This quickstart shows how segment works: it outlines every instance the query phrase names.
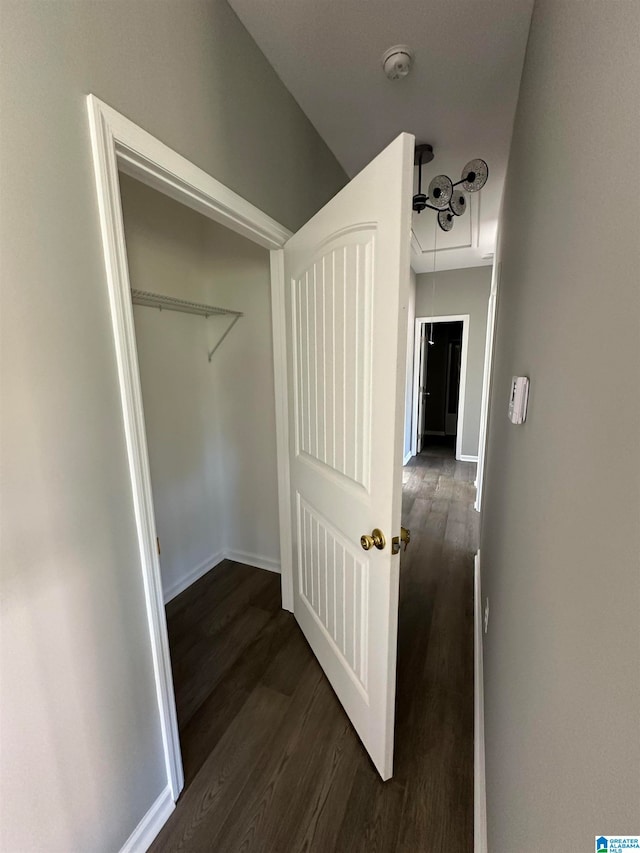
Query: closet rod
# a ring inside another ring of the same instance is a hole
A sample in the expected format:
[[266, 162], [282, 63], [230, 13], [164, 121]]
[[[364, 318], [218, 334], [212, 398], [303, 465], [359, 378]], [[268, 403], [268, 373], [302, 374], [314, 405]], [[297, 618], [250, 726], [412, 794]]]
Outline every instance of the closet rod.
[[207, 317], [218, 315], [230, 315], [238, 318], [244, 315], [242, 312], [232, 310], [162, 295], [146, 291], [137, 290], [132, 288], [131, 293], [133, 304], [170, 310], [194, 314]]
[[243, 316], [243, 312], [236, 311], [166, 296], [146, 291], [137, 290], [132, 288], [131, 293], [133, 304], [188, 313], [206, 317], [213, 316], [229, 316], [233, 319], [208, 355], [208, 359], [210, 363], [213, 356], [238, 320]]

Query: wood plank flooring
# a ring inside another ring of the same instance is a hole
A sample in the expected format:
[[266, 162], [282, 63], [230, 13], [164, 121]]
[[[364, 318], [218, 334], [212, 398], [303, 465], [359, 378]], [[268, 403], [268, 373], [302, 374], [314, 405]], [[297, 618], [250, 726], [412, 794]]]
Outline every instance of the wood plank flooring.
[[186, 787], [171, 818], [152, 846], [152, 851], [203, 851], [255, 853], [333, 853], [376, 853], [470, 853], [473, 849], [473, 556], [477, 548], [478, 518], [473, 508], [475, 464], [456, 462], [446, 449], [422, 453], [404, 469], [403, 523], [411, 529], [412, 541], [401, 562], [397, 697], [394, 778], [382, 784], [290, 613], [280, 610], [279, 576], [227, 561], [168, 605], [167, 612]]

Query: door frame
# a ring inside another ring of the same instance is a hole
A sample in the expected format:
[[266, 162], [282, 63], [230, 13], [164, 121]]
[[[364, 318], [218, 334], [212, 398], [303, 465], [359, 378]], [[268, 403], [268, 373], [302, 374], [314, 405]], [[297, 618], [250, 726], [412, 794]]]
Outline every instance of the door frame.
[[470, 314], [459, 314], [457, 315], [446, 315], [415, 317], [414, 347], [412, 432], [411, 449], [412, 456], [417, 455], [418, 405], [420, 362], [420, 347], [421, 325], [431, 323], [462, 322], [463, 326], [462, 337], [461, 360], [458, 411], [456, 429], [456, 461], [476, 461], [475, 457], [465, 456], [462, 452], [462, 444], [466, 391], [466, 382], [467, 360]]
[[496, 244], [496, 253], [493, 264], [490, 294], [487, 311], [487, 324], [485, 346], [483, 380], [479, 437], [477, 473], [475, 482], [476, 490], [476, 498], [474, 507], [477, 512], [481, 511], [484, 486], [484, 473], [486, 457], [489, 412], [492, 384], [492, 369], [496, 327], [498, 296], [501, 268], [501, 263], [498, 259], [500, 243], [500, 226], [498, 226], [498, 232]]
[[293, 610], [292, 543], [288, 448], [289, 444], [283, 246], [291, 235], [290, 231], [207, 173], [90, 93], [87, 102], [100, 223], [133, 501], [133, 506], [140, 558], [168, 785], [175, 802], [184, 786], [184, 780], [159, 559], [157, 551], [155, 521], [141, 389], [118, 173], [123, 172], [269, 250], [270, 260], [275, 393], [282, 602], [283, 608]]

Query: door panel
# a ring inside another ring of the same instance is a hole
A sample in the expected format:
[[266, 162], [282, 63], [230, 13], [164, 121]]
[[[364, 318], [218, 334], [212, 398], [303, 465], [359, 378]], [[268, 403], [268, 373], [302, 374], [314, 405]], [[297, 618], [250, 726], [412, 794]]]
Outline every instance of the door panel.
[[367, 672], [368, 622], [366, 618], [366, 605], [368, 594], [369, 566], [362, 557], [362, 551], [357, 549], [326, 519], [309, 505], [298, 493], [299, 537], [299, 595], [314, 618], [319, 630], [334, 647], [339, 657], [339, 664], [363, 696], [367, 696]]
[[445, 435], [445, 422], [448, 348], [442, 323], [434, 323], [432, 334], [433, 345], [428, 346], [425, 383], [426, 391], [425, 435]]
[[371, 312], [373, 249], [373, 231], [366, 228], [330, 239], [324, 252], [296, 279], [293, 289], [295, 375], [296, 453], [321, 464], [355, 484], [368, 490], [370, 475], [369, 464], [370, 448], [371, 396], [370, 386], [372, 338]]
[[[383, 779], [392, 774], [399, 557], [391, 553], [391, 538], [400, 532], [403, 437], [404, 366], [406, 361], [406, 315], [408, 299], [413, 138], [403, 133], [285, 245], [288, 374], [290, 409], [292, 516], [294, 552], [294, 613], [313, 650]], [[384, 550], [362, 550], [360, 536], [382, 528], [387, 540]]]
[[448, 348], [447, 385], [446, 398], [446, 415], [445, 430], [447, 435], [456, 435], [458, 414], [461, 359], [461, 342], [455, 341], [449, 341]]

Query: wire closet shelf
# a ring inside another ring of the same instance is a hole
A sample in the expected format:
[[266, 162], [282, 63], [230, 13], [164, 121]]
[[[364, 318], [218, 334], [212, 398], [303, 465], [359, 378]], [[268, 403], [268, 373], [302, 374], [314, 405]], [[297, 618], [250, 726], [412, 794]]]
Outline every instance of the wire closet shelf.
[[146, 291], [138, 290], [131, 288], [132, 304], [148, 307], [158, 308], [160, 310], [170, 310], [202, 316], [206, 318], [213, 316], [228, 316], [232, 318], [231, 322], [208, 355], [208, 360], [211, 362], [213, 356], [238, 320], [243, 316], [243, 312], [223, 308], [162, 295]]

